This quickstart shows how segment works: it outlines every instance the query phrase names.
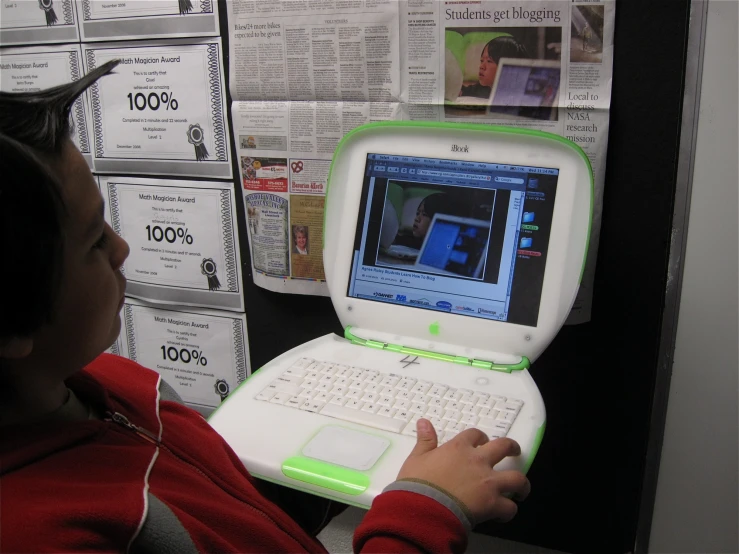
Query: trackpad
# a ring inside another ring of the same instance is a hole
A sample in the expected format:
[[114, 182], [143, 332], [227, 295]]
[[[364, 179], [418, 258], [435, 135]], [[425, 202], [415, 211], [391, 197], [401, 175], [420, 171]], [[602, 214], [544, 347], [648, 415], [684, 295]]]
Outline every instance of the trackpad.
[[304, 456], [357, 470], [370, 470], [391, 443], [388, 439], [354, 430], [336, 426], [326, 426], [301, 450]]

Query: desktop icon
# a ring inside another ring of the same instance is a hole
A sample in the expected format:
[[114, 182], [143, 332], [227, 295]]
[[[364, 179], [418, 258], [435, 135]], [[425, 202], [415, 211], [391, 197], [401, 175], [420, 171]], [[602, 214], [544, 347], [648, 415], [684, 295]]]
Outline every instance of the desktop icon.
[[529, 178], [528, 183], [528, 188], [533, 189], [537, 189], [538, 187], [538, 178]]
[[522, 237], [520, 241], [520, 248], [530, 248], [532, 245], [532, 238], [530, 237]]
[[535, 217], [535, 213], [533, 212], [524, 212], [523, 215], [522, 222], [525, 223], [529, 223], [533, 222]]

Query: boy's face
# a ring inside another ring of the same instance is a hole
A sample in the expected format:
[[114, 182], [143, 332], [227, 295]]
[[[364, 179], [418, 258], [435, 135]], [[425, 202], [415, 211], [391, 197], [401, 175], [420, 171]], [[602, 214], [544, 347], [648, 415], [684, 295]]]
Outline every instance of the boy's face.
[[119, 270], [130, 252], [127, 243], [117, 235], [103, 219], [103, 201], [93, 177], [81, 154], [68, 140], [59, 159], [50, 165], [62, 183], [62, 193], [67, 210], [64, 226], [64, 247], [61, 283], [51, 322], [43, 326], [33, 334], [33, 348], [31, 356], [48, 367], [58, 367], [76, 371], [91, 361], [112, 344], [119, 334], [121, 325], [119, 313], [123, 303], [126, 280]]

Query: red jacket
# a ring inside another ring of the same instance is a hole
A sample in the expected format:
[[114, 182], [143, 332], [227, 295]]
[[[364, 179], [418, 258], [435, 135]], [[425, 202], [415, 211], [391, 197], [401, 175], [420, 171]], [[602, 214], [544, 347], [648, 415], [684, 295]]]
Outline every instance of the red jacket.
[[[198, 413], [168, 398], [168, 388], [156, 373], [124, 358], [104, 354], [66, 383], [83, 400], [94, 405], [107, 419], [68, 423], [50, 421], [4, 428], [0, 440], [0, 550], [5, 552], [120, 551], [170, 547], [172, 551], [225, 552], [326, 552], [322, 545], [283, 510], [265, 496], [270, 494], [268, 487], [251, 477], [233, 451]], [[439, 552], [462, 551], [466, 546], [466, 533], [461, 521], [446, 507], [425, 495], [405, 491], [393, 491], [380, 494], [354, 535], [355, 550], [370, 552]], [[280, 492], [284, 510], [317, 514], [311, 503], [327, 503], [316, 497], [301, 494], [301, 501]]]

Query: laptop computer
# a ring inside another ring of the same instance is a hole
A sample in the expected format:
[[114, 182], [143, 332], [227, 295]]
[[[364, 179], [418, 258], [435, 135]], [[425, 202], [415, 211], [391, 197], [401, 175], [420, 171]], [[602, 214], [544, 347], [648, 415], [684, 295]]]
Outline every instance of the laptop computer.
[[515, 119], [557, 120], [561, 74], [561, 62], [552, 60], [501, 58], [488, 102], [487, 114], [496, 118]]
[[[574, 301], [584, 265], [592, 210], [592, 171], [585, 153], [568, 140], [542, 132], [481, 125], [393, 122], [361, 126], [345, 136], [335, 152], [330, 173], [324, 224], [324, 264], [332, 303], [345, 330], [343, 338], [331, 333], [288, 351], [261, 368], [231, 393], [209, 419], [254, 476], [365, 508], [392, 481], [415, 443], [415, 423], [420, 416], [432, 421], [442, 445], [468, 427], [478, 427], [492, 438], [508, 436], [520, 443], [522, 455], [504, 459], [495, 468], [528, 470], [536, 454], [545, 428], [545, 405], [528, 368], [558, 333]], [[405, 167], [405, 179], [455, 198], [453, 218], [439, 210], [424, 239], [428, 253], [419, 254], [421, 267], [395, 268], [376, 265], [387, 185]], [[482, 234], [487, 234], [481, 267], [463, 243]], [[453, 267], [434, 251], [448, 244], [468, 255], [469, 264], [459, 255]], [[452, 240], [442, 225], [457, 226], [464, 241]], [[529, 247], [520, 248], [522, 237], [531, 239]]]

